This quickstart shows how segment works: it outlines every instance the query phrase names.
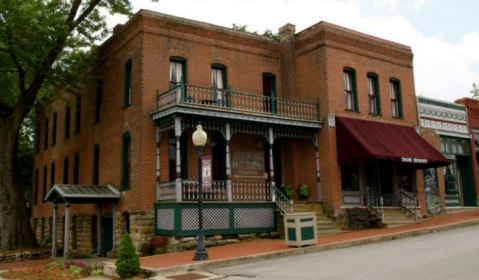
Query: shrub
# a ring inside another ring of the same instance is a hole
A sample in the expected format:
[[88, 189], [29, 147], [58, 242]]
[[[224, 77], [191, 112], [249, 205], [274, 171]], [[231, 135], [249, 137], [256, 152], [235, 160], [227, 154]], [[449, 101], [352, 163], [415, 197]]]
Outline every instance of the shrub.
[[291, 185], [284, 185], [283, 187], [284, 193], [286, 197], [291, 198], [293, 194], [293, 189]]
[[49, 235], [48, 235], [44, 237], [43, 240], [40, 241], [39, 245], [42, 246], [51, 246], [52, 244], [52, 237]]
[[119, 249], [118, 258], [116, 262], [116, 271], [120, 278], [124, 278], [131, 277], [140, 273], [140, 267], [139, 256], [135, 254], [135, 249], [132, 243], [132, 241], [128, 233], [124, 233], [126, 234], [122, 237], [121, 243]]

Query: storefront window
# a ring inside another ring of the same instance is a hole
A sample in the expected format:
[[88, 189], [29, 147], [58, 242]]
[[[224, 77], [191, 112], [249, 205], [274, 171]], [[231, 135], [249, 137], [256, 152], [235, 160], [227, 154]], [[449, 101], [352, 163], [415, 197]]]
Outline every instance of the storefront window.
[[468, 155], [469, 153], [469, 141], [464, 139], [450, 138], [442, 138], [441, 141], [441, 151], [444, 153], [453, 154], [464, 155]]
[[358, 165], [356, 164], [348, 164], [346, 165], [342, 165], [341, 168], [342, 190], [345, 191], [359, 191], [359, 172]]
[[451, 164], [444, 168], [444, 173], [445, 187], [447, 192], [458, 192], [457, 177], [456, 163], [452, 160]]
[[400, 188], [401, 188], [409, 192], [414, 192], [414, 188], [413, 183], [414, 182], [413, 177], [413, 173], [410, 167], [411, 166], [403, 165], [405, 164], [400, 164], [398, 168], [398, 172], [400, 183]]

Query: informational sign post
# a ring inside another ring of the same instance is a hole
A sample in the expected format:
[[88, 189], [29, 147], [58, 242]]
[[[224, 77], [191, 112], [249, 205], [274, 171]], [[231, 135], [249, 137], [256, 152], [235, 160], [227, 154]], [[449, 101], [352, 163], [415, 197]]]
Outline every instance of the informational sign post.
[[205, 156], [207, 157], [202, 157], [202, 189], [210, 189], [212, 186], [212, 160], [211, 156]]

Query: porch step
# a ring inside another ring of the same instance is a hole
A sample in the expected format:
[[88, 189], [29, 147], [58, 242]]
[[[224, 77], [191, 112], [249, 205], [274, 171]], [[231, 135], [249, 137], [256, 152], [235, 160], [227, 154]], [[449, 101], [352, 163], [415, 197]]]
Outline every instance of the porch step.
[[322, 237], [336, 234], [343, 233], [341, 226], [339, 226], [330, 218], [324, 214], [323, 210], [322, 203], [318, 202], [312, 202], [294, 201], [293, 208], [295, 213], [306, 213], [304, 212], [316, 213], [316, 217], [317, 229], [318, 237]]
[[401, 226], [417, 223], [416, 222], [413, 216], [399, 207], [385, 207], [383, 210], [384, 216], [383, 227], [387, 228], [391, 228]]

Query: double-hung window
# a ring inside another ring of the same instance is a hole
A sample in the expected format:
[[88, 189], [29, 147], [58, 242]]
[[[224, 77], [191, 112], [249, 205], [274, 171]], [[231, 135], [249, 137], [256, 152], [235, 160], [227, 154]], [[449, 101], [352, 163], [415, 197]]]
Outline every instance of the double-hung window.
[[344, 78], [344, 83], [346, 110], [357, 111], [358, 111], [357, 97], [356, 84], [356, 79], [355, 70], [351, 68], [344, 68], [343, 72]]
[[368, 87], [368, 96], [369, 112], [370, 114], [379, 115], [381, 114], [380, 100], [378, 76], [376, 74], [372, 73], [368, 73], [367, 77]]
[[180, 86], [182, 82], [186, 84], [186, 60], [182, 58], [178, 57], [170, 57], [169, 74], [169, 90], [176, 88], [178, 89], [171, 91], [171, 98], [168, 102], [173, 102], [174, 100], [186, 102], [190, 102], [191, 100], [186, 99], [187, 95], [185, 91], [181, 97], [182, 90], [186, 90], [185, 88], [181, 89]]
[[218, 64], [213, 64], [211, 70], [211, 86], [213, 90], [213, 97], [212, 95], [213, 104], [221, 105], [226, 99], [225, 92], [227, 82], [226, 79], [226, 67], [222, 65]]
[[132, 90], [131, 86], [132, 66], [132, 62], [133, 61], [129, 60], [125, 63], [124, 83], [124, 106], [125, 108], [131, 105], [132, 103]]
[[398, 118], [402, 118], [403, 116], [402, 112], [401, 93], [400, 81], [396, 79], [392, 78], [391, 80], [390, 78], [390, 91], [391, 105], [392, 117]]

